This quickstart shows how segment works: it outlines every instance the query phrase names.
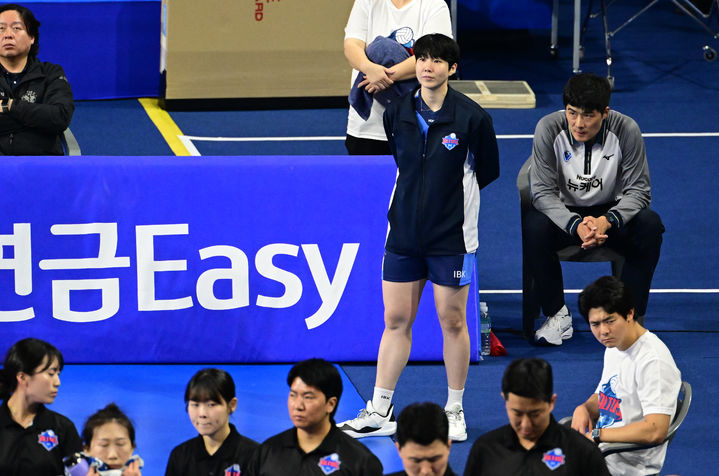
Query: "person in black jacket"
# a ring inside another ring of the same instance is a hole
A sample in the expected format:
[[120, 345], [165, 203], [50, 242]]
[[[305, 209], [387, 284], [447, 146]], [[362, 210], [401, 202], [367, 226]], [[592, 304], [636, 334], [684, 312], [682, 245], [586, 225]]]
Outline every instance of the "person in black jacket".
[[64, 365], [64, 359], [59, 350], [47, 342], [33, 338], [26, 338], [15, 343], [7, 352], [3, 367], [0, 371], [0, 447], [0, 476], [55, 476], [64, 473], [63, 458], [82, 450], [82, 442], [73, 423], [68, 418], [44, 407], [54, 402], [60, 386], [60, 374]]
[[64, 72], [59, 65], [40, 61], [36, 58], [39, 47], [39, 23], [30, 10], [25, 7], [14, 4], [0, 5], [0, 155], [63, 155], [60, 136], [70, 123], [74, 108], [72, 91]]
[[432, 281], [436, 309], [443, 335], [443, 354], [447, 374], [448, 396], [445, 408], [449, 421], [449, 437], [456, 442], [466, 440], [467, 434], [462, 402], [470, 355], [470, 342], [466, 319], [466, 306], [478, 242], [479, 191], [499, 176], [498, 150], [491, 117], [482, 107], [448, 85], [448, 79], [456, 71], [460, 48], [455, 41], [441, 33], [420, 37], [415, 44], [416, 74], [421, 88], [391, 103], [385, 111], [384, 122], [390, 148], [399, 169], [388, 215], [389, 225], [382, 270], [382, 289], [385, 308], [385, 327], [379, 347], [374, 394], [357, 418], [339, 424], [343, 431], [354, 437], [390, 435], [397, 430], [391, 402], [396, 384], [409, 358], [412, 341], [412, 327], [426, 281]]

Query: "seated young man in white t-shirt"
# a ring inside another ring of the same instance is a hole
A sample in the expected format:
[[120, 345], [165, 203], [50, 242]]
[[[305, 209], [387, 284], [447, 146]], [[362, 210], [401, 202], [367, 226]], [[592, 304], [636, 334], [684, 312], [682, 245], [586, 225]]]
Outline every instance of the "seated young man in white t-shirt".
[[584, 403], [575, 408], [571, 426], [597, 443], [608, 442], [637, 443], [647, 445], [659, 445], [648, 449], [610, 455], [605, 459], [612, 475], [634, 475], [659, 474], [666, 455], [667, 443], [661, 444], [666, 438], [670, 423], [675, 414], [678, 394], [681, 384], [681, 375], [668, 348], [656, 335], [646, 329], [636, 321], [631, 292], [623, 282], [611, 276], [604, 276], [586, 287], [579, 296], [579, 308], [597, 340], [605, 345], [604, 366], [600, 382], [594, 394]]

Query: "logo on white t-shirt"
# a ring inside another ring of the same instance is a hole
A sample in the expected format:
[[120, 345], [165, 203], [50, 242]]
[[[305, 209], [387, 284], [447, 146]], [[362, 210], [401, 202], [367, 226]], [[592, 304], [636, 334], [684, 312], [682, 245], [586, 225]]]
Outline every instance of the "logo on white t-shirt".
[[608, 427], [619, 421], [622, 421], [621, 404], [621, 399], [617, 397], [616, 390], [616, 385], [618, 381], [618, 375], [613, 375], [606, 384], [603, 385], [598, 397], [599, 418], [597, 424], [598, 429]]

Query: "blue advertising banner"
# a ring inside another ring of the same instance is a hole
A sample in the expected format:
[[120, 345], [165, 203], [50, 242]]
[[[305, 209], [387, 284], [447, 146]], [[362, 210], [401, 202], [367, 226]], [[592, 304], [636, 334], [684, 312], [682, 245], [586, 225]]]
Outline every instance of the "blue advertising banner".
[[[390, 157], [261, 157], [50, 157], [4, 158], [0, 163], [0, 343], [3, 353], [14, 341], [31, 335], [58, 345], [68, 362], [86, 363], [127, 362], [290, 362], [316, 355], [335, 361], [375, 361], [383, 324], [380, 270], [386, 229], [386, 213], [396, 170]], [[428, 285], [414, 329], [413, 360], [442, 360], [442, 341]], [[477, 359], [476, 289], [471, 290], [468, 309], [473, 361]]]

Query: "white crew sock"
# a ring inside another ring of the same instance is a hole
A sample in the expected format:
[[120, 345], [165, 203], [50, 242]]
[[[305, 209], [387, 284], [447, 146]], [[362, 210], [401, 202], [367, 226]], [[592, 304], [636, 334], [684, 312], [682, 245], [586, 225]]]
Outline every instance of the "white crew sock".
[[464, 389], [456, 390], [448, 387], [448, 397], [447, 402], [445, 406], [445, 410], [450, 410], [456, 408], [456, 406], [462, 407]]
[[394, 392], [394, 390], [390, 390], [378, 387], [375, 386], [372, 401], [372, 405], [375, 411], [379, 413], [385, 417], [388, 413]]

